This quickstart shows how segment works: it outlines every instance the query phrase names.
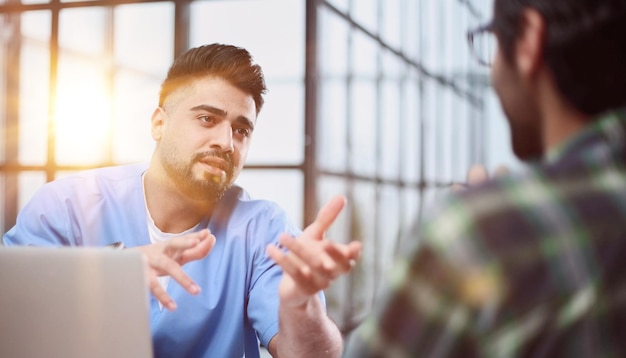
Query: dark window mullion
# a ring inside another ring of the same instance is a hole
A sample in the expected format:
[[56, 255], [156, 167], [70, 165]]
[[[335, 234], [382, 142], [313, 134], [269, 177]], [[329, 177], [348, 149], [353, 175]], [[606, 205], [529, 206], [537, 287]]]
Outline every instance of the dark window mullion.
[[317, 149], [317, 129], [319, 77], [318, 48], [318, 9], [319, 5], [317, 0], [306, 0], [305, 9], [305, 41], [306, 45], [305, 54], [305, 73], [304, 86], [305, 100], [304, 117], [305, 141], [303, 171], [304, 188], [303, 215], [304, 225], [311, 223], [314, 219], [318, 210], [317, 189], [317, 184], [319, 177]]
[[190, 38], [190, 0], [174, 0], [175, 7], [174, 32], [174, 58], [179, 56], [189, 48]]

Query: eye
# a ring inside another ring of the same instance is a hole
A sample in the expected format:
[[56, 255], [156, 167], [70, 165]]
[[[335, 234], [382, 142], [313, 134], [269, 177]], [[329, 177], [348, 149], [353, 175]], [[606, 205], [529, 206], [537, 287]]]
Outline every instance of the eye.
[[240, 127], [239, 128], [235, 128], [235, 132], [240, 135], [245, 137], [249, 137], [250, 136], [252, 131], [248, 128]]
[[216, 123], [216, 119], [213, 116], [205, 115], [198, 118], [203, 124], [210, 126], [214, 125]]

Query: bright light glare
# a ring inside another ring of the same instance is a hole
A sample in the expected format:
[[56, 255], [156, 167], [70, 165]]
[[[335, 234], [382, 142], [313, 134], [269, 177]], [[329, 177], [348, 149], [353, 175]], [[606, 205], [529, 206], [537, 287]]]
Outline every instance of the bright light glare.
[[90, 87], [73, 90], [60, 90], [57, 97], [55, 116], [56, 150], [57, 162], [61, 164], [80, 164], [84, 165], [95, 164], [106, 161], [107, 147], [111, 131], [111, 103], [104, 89]]

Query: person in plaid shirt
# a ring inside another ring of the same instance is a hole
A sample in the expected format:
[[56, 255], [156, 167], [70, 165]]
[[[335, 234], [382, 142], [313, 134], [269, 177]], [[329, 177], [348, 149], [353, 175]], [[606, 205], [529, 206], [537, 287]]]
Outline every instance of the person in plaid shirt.
[[[530, 163], [525, 173], [498, 178], [467, 190], [451, 192], [419, 227], [419, 239], [413, 239], [411, 254], [400, 259], [388, 278], [388, 286], [375, 311], [351, 336], [345, 357], [626, 357], [626, 0], [495, 0], [493, 21], [467, 35], [481, 63], [491, 66], [492, 83], [510, 125], [512, 147], [517, 157]], [[489, 57], [488, 46], [480, 46], [482, 39], [494, 36], [494, 58]]]

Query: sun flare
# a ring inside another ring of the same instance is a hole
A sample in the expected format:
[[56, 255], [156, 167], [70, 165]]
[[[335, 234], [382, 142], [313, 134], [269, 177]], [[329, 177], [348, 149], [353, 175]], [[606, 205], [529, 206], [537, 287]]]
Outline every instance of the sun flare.
[[59, 91], [56, 102], [56, 108], [54, 117], [56, 142], [56, 155], [58, 163], [79, 164], [94, 164], [106, 160], [107, 151], [111, 130], [111, 102], [103, 89], [95, 88], [82, 88], [74, 90]]

